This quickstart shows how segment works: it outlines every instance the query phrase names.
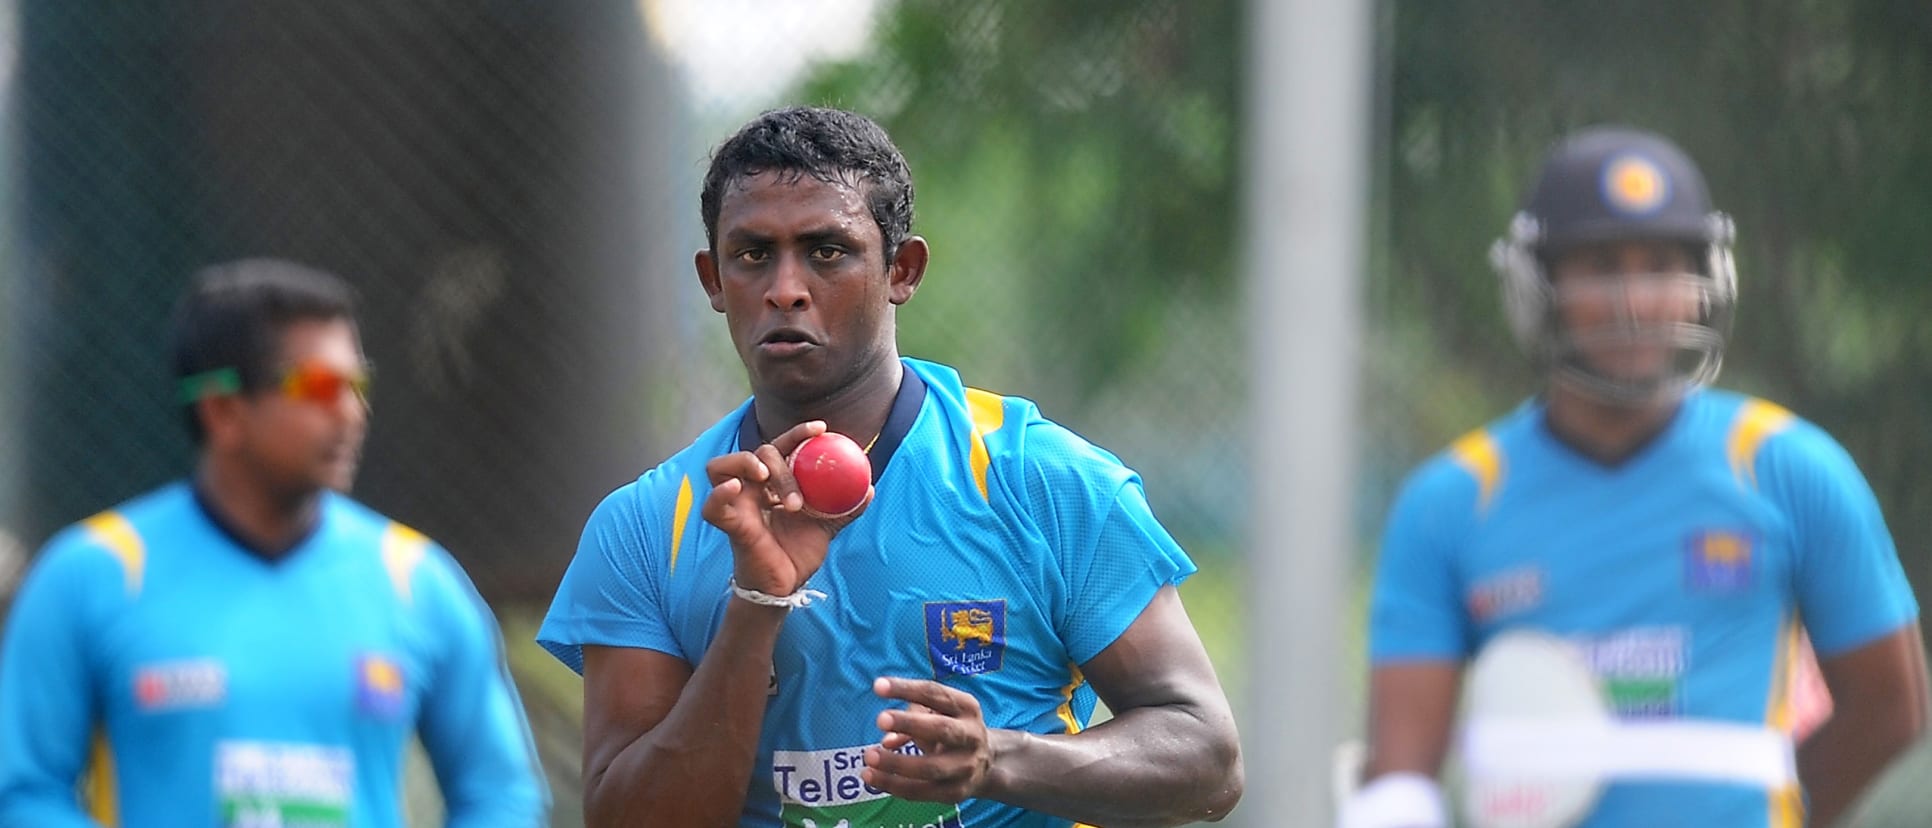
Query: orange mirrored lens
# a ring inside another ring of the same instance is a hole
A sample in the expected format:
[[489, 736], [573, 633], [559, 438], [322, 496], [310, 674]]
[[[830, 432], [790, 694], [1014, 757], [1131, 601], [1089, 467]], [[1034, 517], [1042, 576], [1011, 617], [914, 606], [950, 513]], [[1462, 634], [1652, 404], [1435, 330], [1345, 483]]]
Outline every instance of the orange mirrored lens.
[[320, 363], [304, 363], [291, 369], [286, 373], [283, 384], [283, 393], [293, 399], [326, 405], [337, 404], [344, 392], [354, 392], [358, 398], [367, 399], [368, 379], [365, 374], [344, 372], [334, 367]]

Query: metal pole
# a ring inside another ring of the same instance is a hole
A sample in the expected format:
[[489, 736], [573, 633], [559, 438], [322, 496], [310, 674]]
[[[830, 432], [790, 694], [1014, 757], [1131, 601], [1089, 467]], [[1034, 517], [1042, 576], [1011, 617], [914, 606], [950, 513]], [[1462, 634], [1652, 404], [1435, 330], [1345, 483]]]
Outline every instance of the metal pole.
[[1246, 182], [1246, 265], [1252, 381], [1253, 501], [1250, 508], [1248, 689], [1243, 729], [1248, 781], [1242, 822], [1249, 825], [1323, 826], [1332, 822], [1330, 757], [1357, 702], [1343, 697], [1341, 633], [1354, 543], [1352, 509], [1357, 453], [1357, 409], [1373, 3], [1362, 0], [1258, 0], [1251, 5]]
[[[13, 129], [0, 131], [0, 613], [8, 610], [15, 581], [24, 574], [27, 552], [16, 535], [24, 507], [20, 499], [24, 429], [20, 400], [38, 390], [25, 387], [23, 328], [26, 293], [20, 275], [26, 264], [19, 248], [22, 231], [14, 219], [17, 172]], [[19, 54], [17, 4], [11, 0], [0, 0], [0, 112], [14, 113], [13, 93]]]

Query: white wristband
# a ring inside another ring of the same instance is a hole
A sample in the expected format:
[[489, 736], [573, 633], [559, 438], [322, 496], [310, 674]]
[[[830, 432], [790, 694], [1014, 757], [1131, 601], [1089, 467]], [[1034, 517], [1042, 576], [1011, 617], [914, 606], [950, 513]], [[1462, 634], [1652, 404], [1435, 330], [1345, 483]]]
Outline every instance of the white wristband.
[[1443, 828], [1448, 825], [1447, 809], [1440, 788], [1433, 779], [1417, 773], [1401, 772], [1384, 775], [1361, 789], [1342, 805], [1337, 824], [1340, 828]]
[[793, 608], [807, 607], [816, 599], [826, 598], [827, 594], [814, 589], [802, 588], [791, 594], [783, 596], [776, 596], [739, 586], [734, 579], [730, 582], [731, 590], [736, 597], [758, 605]]

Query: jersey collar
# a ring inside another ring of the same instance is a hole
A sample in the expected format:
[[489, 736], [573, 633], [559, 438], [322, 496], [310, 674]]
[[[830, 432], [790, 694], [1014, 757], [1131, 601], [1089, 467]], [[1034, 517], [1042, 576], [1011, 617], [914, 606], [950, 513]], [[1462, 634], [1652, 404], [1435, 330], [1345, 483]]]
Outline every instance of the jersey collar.
[[225, 518], [210, 496], [204, 491], [199, 482], [191, 477], [189, 485], [194, 503], [211, 526], [238, 548], [250, 555], [272, 565], [288, 559], [292, 553], [316, 535], [320, 528], [327, 505], [328, 494], [323, 494], [318, 502], [315, 520], [296, 538], [285, 547], [278, 549], [264, 547], [247, 539], [238, 528]]
[[[876, 484], [880, 479], [886, 467], [910, 431], [927, 395], [927, 385], [917, 372], [902, 364], [902, 379], [883, 429], [868, 451], [872, 480]], [[764, 442], [758, 431], [755, 403], [747, 407], [738, 430], [738, 446], [740, 450], [752, 451]]]

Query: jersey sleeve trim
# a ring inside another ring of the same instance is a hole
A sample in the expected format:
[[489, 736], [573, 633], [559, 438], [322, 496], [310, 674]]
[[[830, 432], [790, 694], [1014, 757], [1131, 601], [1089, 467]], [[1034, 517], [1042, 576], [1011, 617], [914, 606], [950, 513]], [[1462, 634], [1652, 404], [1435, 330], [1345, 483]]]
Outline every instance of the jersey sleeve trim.
[[382, 562], [398, 598], [406, 605], [413, 603], [412, 576], [424, 558], [429, 544], [428, 538], [410, 527], [392, 521], [385, 527], [380, 543]]
[[1789, 427], [1795, 418], [1789, 410], [1770, 402], [1753, 398], [1745, 401], [1740, 407], [1726, 439], [1727, 458], [1733, 473], [1741, 485], [1755, 489], [1757, 485], [1756, 463], [1759, 450], [1768, 439]]
[[[1776, 638], [1774, 660], [1765, 721], [1769, 728], [1785, 734], [1792, 734], [1795, 718], [1792, 689], [1796, 667], [1802, 657], [1802, 623], [1794, 616], [1787, 616]], [[1799, 828], [1803, 823], [1804, 806], [1800, 787], [1794, 783], [1767, 790], [1767, 804], [1773, 828]]]
[[1794, 616], [1787, 615], [1780, 625], [1774, 644], [1773, 665], [1766, 707], [1766, 725], [1771, 729], [1788, 734], [1792, 731], [1794, 716], [1791, 694], [1791, 687], [1795, 664], [1799, 660], [1800, 632], [1801, 627]]
[[1504, 456], [1496, 439], [1485, 429], [1477, 429], [1456, 440], [1450, 447], [1450, 458], [1474, 477], [1478, 485], [1477, 510], [1479, 514], [1486, 511], [1503, 482], [1506, 471]]
[[83, 521], [83, 525], [90, 536], [120, 562], [128, 595], [132, 597], [138, 595], [142, 588], [146, 550], [144, 541], [130, 521], [117, 511], [110, 510], [98, 514]]
[[977, 488], [984, 499], [991, 500], [987, 474], [992, 459], [985, 443], [986, 436], [1000, 429], [1004, 421], [1004, 397], [989, 391], [969, 387], [965, 389], [967, 407], [972, 424], [972, 431], [970, 435], [969, 461]]
[[111, 828], [121, 825], [118, 797], [118, 783], [112, 749], [104, 731], [97, 729], [94, 735], [89, 764], [84, 769], [81, 787], [89, 816], [102, 825]]
[[1079, 734], [1083, 728], [1072, 707], [1074, 693], [1085, 681], [1084, 675], [1077, 664], [1068, 664], [1070, 676], [1069, 682], [1061, 688], [1060, 695], [1062, 700], [1055, 710], [1055, 714], [1065, 728], [1066, 735]]
[[667, 571], [667, 575], [674, 575], [693, 500], [693, 493], [689, 474], [683, 476], [677, 493], [672, 523]]

